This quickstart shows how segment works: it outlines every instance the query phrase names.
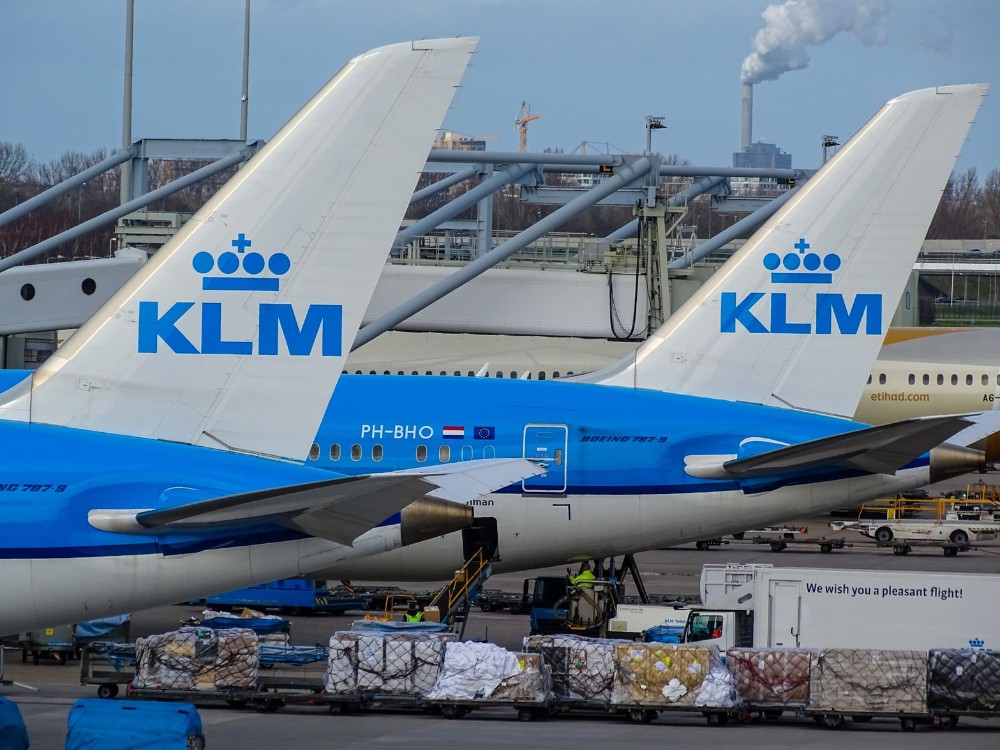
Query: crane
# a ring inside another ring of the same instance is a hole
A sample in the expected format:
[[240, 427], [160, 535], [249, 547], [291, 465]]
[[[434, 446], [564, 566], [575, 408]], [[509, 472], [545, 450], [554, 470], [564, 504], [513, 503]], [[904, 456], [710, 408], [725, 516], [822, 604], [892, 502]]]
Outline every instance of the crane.
[[525, 152], [527, 149], [527, 123], [537, 119], [541, 116], [530, 112], [530, 108], [523, 100], [519, 117], [515, 121], [515, 125], [519, 133], [519, 152]]

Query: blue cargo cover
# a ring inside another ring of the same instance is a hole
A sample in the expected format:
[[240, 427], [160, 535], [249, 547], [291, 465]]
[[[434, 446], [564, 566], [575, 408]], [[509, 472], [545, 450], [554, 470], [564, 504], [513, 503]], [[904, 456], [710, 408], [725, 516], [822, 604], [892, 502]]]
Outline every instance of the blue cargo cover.
[[106, 750], [111, 747], [117, 750], [192, 750], [203, 747], [202, 725], [199, 713], [193, 704], [174, 702], [83, 699], [77, 701], [69, 711], [66, 750]]
[[0, 697], [0, 750], [27, 750], [29, 743], [27, 731], [19, 710], [16, 704], [6, 698]]

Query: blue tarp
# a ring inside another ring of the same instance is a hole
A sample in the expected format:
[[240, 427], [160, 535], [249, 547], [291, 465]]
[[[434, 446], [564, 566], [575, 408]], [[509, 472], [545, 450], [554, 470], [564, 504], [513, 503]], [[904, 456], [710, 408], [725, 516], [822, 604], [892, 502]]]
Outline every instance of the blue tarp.
[[29, 740], [26, 728], [19, 710], [16, 704], [6, 698], [0, 697], [0, 750], [27, 750], [29, 746]]
[[189, 750], [188, 737], [202, 735], [202, 723], [197, 710], [192, 704], [171, 702], [83, 699], [77, 701], [69, 711], [66, 750], [106, 750], [111, 747], [117, 750]]
[[309, 646], [278, 646], [261, 644], [259, 654], [261, 665], [284, 663], [289, 664], [306, 664], [327, 661], [329, 655], [327, 648], [321, 645]]
[[380, 621], [376, 620], [357, 620], [352, 623], [351, 630], [357, 632], [373, 631], [386, 632], [445, 632], [447, 628], [446, 624], [431, 622]]
[[130, 622], [131, 614], [125, 614], [76, 624], [76, 637], [79, 639], [98, 639], [111, 633], [126, 623]]
[[287, 633], [290, 629], [290, 621], [286, 619], [272, 619], [225, 617], [214, 617], [200, 621], [201, 626], [213, 629], [220, 629], [243, 628], [252, 630], [259, 635], [264, 635], [278, 633]]
[[673, 644], [680, 643], [680, 638], [683, 636], [684, 626], [660, 625], [648, 629], [643, 632], [643, 642], [649, 642], [668, 643]]

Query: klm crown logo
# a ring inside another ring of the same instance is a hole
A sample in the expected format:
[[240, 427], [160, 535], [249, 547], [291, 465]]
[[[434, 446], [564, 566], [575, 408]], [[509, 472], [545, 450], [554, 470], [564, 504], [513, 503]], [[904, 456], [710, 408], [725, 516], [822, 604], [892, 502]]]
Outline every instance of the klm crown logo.
[[[197, 252], [192, 259], [192, 265], [195, 271], [203, 276], [201, 289], [216, 291], [278, 291], [280, 286], [280, 278], [290, 270], [291, 262], [286, 254], [279, 252], [273, 254], [266, 259], [258, 252], [246, 252], [247, 248], [252, 246], [252, 242], [241, 232], [231, 243], [237, 252], [228, 251], [221, 254], [217, 260], [211, 253], [204, 251]], [[213, 270], [217, 270], [222, 276], [208, 276]], [[271, 276], [261, 276], [265, 269], [270, 272]], [[236, 275], [242, 269], [243, 275]]]
[[[739, 299], [736, 292], [722, 292], [721, 297], [720, 333], [736, 333], [738, 329], [751, 334], [783, 334], [856, 335], [863, 330], [864, 335], [882, 335], [882, 294], [855, 294], [849, 302], [844, 294], [820, 291], [813, 297], [796, 292], [791, 295], [783, 291], [754, 291]], [[828, 285], [833, 283], [834, 275], [842, 266], [841, 256], [834, 252], [821, 255], [815, 252], [805, 252], [812, 247], [804, 238], [800, 238], [787, 253], [768, 252], [761, 263], [770, 272], [771, 285]]]
[[980, 638], [974, 638], [969, 641], [971, 649], [983, 649], [985, 646], [985, 641]]
[[842, 263], [840, 256], [835, 253], [830, 253], [821, 258], [817, 253], [804, 253], [811, 246], [802, 238], [792, 246], [799, 252], [789, 252], [782, 257], [773, 252], [766, 254], [763, 260], [764, 267], [771, 271], [771, 283], [795, 284], [832, 283], [833, 273], [839, 269]]
[[[228, 305], [218, 301], [177, 301], [161, 313], [159, 301], [139, 301], [138, 352], [156, 354], [162, 345], [173, 353], [199, 355], [275, 356], [286, 353], [291, 356], [311, 356], [319, 342], [320, 356], [340, 356], [342, 352], [343, 309], [341, 305], [308, 304], [301, 319], [292, 303], [262, 302], [255, 308], [242, 297]], [[191, 267], [201, 277], [201, 290], [209, 292], [279, 292], [281, 280], [291, 269], [291, 260], [284, 252], [276, 252], [266, 258], [260, 252], [246, 252], [253, 242], [241, 232], [231, 243], [235, 250], [221, 253], [217, 259], [208, 251], [198, 251], [191, 259]], [[226, 335], [226, 328], [247, 331], [250, 326], [256, 331], [256, 339], [236, 339]], [[245, 319], [248, 313], [254, 316], [252, 327]]]

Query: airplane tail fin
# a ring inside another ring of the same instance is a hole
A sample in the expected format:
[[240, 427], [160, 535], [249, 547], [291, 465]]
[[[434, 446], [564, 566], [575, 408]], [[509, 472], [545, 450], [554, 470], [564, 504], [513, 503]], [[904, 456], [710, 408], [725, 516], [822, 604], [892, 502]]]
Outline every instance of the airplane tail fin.
[[661, 327], [626, 360], [588, 378], [592, 382], [660, 390], [850, 416], [854, 414], [861, 393], [956, 158], [988, 86], [976, 83], [909, 92], [887, 103], [829, 162]]
[[477, 42], [473, 37], [390, 44], [354, 58], [60, 349], [33, 375], [31, 391], [18, 393], [0, 407], [0, 418], [74, 427], [296, 459], [304, 459], [332, 393], [429, 150]]

